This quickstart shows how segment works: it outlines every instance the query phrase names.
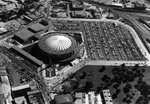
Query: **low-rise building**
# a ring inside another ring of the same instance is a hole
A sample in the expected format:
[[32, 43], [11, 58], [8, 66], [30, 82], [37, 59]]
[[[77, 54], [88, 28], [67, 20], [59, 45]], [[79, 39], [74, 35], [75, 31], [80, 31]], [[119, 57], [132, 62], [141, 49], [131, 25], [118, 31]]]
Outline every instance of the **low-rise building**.
[[27, 85], [16, 86], [18, 87], [12, 87], [12, 95], [15, 103], [18, 104], [22, 104], [20, 103], [26, 104], [30, 104], [29, 101], [27, 94], [28, 91], [31, 91], [29, 84], [25, 84]]
[[100, 94], [95, 94], [95, 92], [93, 91], [91, 91], [87, 93], [76, 93], [75, 98], [76, 96], [77, 101], [76, 99], [75, 104], [104, 104]]
[[34, 90], [32, 90], [30, 85], [28, 84], [19, 86], [15, 87], [12, 87], [12, 91], [13, 99], [15, 100], [11, 101], [15, 103], [13, 104], [45, 104], [45, 102], [42, 94], [38, 89]]
[[29, 41], [29, 39], [35, 35], [35, 34], [30, 31], [26, 29], [22, 29], [24, 30], [21, 30], [15, 33], [14, 35], [14, 39], [21, 43], [25, 43], [25, 42]]
[[72, 11], [71, 13], [71, 17], [74, 18], [85, 18], [86, 16], [86, 15], [85, 11]]

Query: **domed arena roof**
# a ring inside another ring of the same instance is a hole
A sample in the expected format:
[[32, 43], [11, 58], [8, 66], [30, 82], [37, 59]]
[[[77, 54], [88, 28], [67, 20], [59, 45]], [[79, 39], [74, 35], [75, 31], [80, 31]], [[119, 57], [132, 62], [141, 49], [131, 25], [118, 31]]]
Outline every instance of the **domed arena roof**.
[[78, 45], [76, 40], [71, 36], [67, 34], [58, 32], [52, 32], [54, 33], [49, 33], [45, 35], [39, 40], [38, 45], [40, 49], [44, 52], [49, 53], [47, 54], [57, 55], [55, 54], [59, 55], [60, 53], [60, 55], [69, 53], [74, 51]]
[[71, 46], [72, 42], [71, 41], [68, 37], [61, 35], [56, 35], [52, 36], [46, 39], [45, 42], [48, 47], [53, 50], [57, 50], [58, 51], [67, 49]]

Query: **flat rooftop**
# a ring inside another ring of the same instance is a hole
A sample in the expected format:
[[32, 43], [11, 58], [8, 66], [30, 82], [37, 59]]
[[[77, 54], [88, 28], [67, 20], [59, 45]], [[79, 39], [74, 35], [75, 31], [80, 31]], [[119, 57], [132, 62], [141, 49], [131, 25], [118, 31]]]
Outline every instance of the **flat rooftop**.
[[23, 29], [23, 30], [16, 32], [14, 35], [24, 41], [28, 40], [30, 38], [35, 35], [35, 34], [26, 29]]

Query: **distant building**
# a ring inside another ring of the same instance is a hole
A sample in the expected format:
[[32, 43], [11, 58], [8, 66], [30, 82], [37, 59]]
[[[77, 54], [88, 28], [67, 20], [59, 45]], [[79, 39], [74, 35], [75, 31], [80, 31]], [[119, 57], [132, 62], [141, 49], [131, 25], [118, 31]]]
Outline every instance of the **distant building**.
[[67, 94], [63, 95], [55, 95], [54, 98], [56, 104], [74, 104], [74, 102], [72, 101], [74, 101], [72, 96], [70, 94]]
[[71, 17], [74, 18], [85, 18], [86, 16], [86, 15], [85, 11], [72, 11], [71, 13]]
[[83, 4], [79, 3], [81, 2], [76, 1], [72, 1], [70, 5], [70, 10], [72, 11], [76, 10], [80, 11], [83, 10]]

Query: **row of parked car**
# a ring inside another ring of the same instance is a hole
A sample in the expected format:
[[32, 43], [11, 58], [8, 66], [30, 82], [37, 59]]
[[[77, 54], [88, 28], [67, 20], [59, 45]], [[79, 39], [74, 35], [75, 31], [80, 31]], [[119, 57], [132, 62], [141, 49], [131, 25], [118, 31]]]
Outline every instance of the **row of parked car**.
[[60, 20], [55, 20], [57, 21], [53, 21], [53, 24], [57, 30], [80, 30], [81, 29], [80, 26], [80, 22], [76, 21], [72, 21]]
[[126, 28], [118, 24], [110, 22], [82, 22], [87, 42], [87, 46], [89, 51], [88, 50], [89, 56], [90, 57], [94, 60], [97, 59], [117, 60], [139, 60], [143, 59], [140, 53], [140, 51], [138, 51], [138, 47], [137, 47], [133, 38], [132, 35], [129, 30], [125, 29]]

